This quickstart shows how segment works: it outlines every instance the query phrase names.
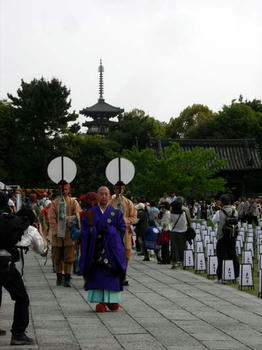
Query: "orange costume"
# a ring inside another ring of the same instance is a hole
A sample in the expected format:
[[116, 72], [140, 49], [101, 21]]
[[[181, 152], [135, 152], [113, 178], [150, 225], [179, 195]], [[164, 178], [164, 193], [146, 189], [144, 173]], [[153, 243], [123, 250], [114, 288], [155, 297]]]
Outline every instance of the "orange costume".
[[70, 231], [69, 233], [70, 224], [77, 214], [81, 212], [81, 208], [77, 201], [73, 199], [69, 196], [65, 196], [64, 198], [66, 206], [66, 227], [65, 234], [64, 238], [57, 237], [58, 212], [60, 197], [56, 198], [52, 203], [48, 213], [50, 229], [49, 233], [53, 250], [53, 256], [55, 265], [55, 269], [57, 274], [62, 274], [62, 262], [64, 262], [64, 271], [66, 275], [71, 275], [75, 258], [75, 250], [74, 243], [70, 237]]
[[[132, 201], [121, 195], [121, 201], [122, 211], [124, 219], [126, 225], [126, 229], [123, 241], [124, 243], [126, 255], [126, 258], [127, 266], [131, 257], [132, 241], [132, 231], [130, 226], [136, 222], [137, 216], [137, 211]], [[119, 201], [119, 197], [115, 195], [113, 195], [111, 200], [108, 204], [117, 209]]]

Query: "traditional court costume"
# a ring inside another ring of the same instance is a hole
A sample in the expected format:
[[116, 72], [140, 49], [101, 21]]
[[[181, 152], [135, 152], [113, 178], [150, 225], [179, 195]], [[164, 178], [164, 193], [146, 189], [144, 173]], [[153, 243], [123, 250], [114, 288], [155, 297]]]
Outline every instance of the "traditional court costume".
[[82, 235], [82, 249], [81, 254], [80, 267], [85, 279], [85, 289], [88, 290], [88, 301], [104, 304], [119, 304], [121, 300], [120, 291], [123, 289], [122, 284], [126, 269], [126, 260], [123, 242], [126, 226], [121, 212], [108, 205], [104, 211], [97, 205], [89, 210], [82, 219], [81, 231]]

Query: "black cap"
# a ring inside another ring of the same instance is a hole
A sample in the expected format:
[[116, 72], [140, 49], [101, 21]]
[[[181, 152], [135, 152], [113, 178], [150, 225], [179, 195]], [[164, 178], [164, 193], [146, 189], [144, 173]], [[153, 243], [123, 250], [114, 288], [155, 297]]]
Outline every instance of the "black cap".
[[116, 186], [125, 186], [125, 185], [122, 181], [118, 181], [115, 185]]

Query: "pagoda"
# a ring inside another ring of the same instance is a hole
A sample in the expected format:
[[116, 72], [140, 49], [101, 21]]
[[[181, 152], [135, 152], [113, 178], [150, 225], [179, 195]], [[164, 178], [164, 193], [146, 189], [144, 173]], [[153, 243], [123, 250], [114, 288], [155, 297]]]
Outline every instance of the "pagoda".
[[119, 108], [106, 103], [103, 96], [104, 88], [103, 78], [104, 68], [102, 64], [102, 60], [100, 58], [100, 64], [98, 68], [99, 76], [99, 98], [97, 103], [89, 107], [83, 108], [80, 113], [94, 120], [90, 121], [86, 121], [81, 125], [88, 127], [87, 134], [93, 135], [95, 134], [99, 134], [103, 136], [109, 133], [109, 126], [110, 126], [117, 122], [110, 121], [110, 119], [118, 116], [118, 119], [124, 111], [124, 109]]

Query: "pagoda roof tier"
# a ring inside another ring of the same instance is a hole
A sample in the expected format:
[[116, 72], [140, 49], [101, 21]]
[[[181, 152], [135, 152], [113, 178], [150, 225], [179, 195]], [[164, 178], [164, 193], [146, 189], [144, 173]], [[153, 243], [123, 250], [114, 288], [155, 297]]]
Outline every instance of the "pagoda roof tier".
[[86, 117], [90, 117], [94, 119], [98, 117], [101, 117], [112, 118], [124, 112], [124, 109], [122, 109], [118, 107], [113, 106], [107, 103], [103, 100], [99, 99], [98, 103], [92, 106], [88, 107], [85, 108], [80, 111], [80, 114], [82, 114], [86, 116]]
[[116, 122], [115, 121], [111, 121], [106, 119], [107, 120], [103, 119], [98, 119], [95, 121], [86, 121], [81, 125], [89, 127], [92, 126], [110, 126], [114, 124], [116, 124]]

